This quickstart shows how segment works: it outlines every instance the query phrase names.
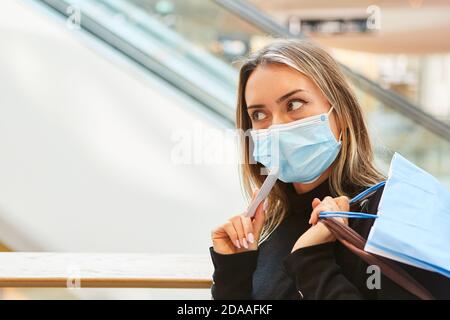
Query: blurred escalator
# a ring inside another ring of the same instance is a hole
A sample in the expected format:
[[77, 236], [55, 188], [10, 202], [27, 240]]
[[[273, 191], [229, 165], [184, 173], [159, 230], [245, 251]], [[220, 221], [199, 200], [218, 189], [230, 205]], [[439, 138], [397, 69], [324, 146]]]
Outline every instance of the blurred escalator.
[[[77, 9], [81, 13], [80, 26], [169, 83], [175, 88], [189, 95], [218, 116], [229, 126], [233, 126], [236, 83], [239, 64], [236, 59], [278, 37], [292, 37], [288, 30], [246, 2], [233, 0], [39, 0], [69, 18]], [[364, 110], [375, 147], [378, 165], [386, 170], [394, 150], [399, 152], [450, 186], [450, 126], [436, 119], [397, 93], [383, 88], [376, 83], [353, 71], [345, 65], [340, 65], [354, 89]]]

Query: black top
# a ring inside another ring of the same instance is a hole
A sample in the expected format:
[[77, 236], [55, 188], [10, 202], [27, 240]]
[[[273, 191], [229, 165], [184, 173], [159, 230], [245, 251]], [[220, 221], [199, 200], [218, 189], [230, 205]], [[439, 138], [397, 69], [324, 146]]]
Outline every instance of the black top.
[[[382, 275], [379, 289], [369, 289], [366, 284], [368, 278], [373, 272], [367, 270], [368, 264], [352, 253], [338, 241], [301, 248], [291, 253], [292, 248], [299, 237], [312, 226], [308, 224], [312, 208], [312, 200], [317, 197], [321, 200], [330, 194], [328, 179], [307, 193], [297, 194], [292, 184], [285, 184], [289, 203], [286, 217], [266, 241], [261, 244], [258, 249], [234, 254], [221, 254], [214, 252], [212, 245], [209, 249], [214, 266], [213, 283], [211, 289], [212, 299], [405, 299], [415, 299], [417, 298]], [[431, 292], [437, 298], [450, 300], [450, 279], [438, 274], [399, 263], [402, 267]], [[373, 223], [373, 219], [349, 219], [349, 226], [366, 239]], [[383, 187], [367, 199], [361, 203], [359, 211], [376, 214]]]

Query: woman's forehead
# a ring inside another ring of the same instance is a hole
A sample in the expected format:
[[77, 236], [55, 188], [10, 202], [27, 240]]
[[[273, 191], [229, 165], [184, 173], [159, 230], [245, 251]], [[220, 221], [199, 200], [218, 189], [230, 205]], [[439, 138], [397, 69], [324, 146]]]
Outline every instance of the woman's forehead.
[[258, 66], [250, 75], [245, 88], [245, 98], [247, 105], [254, 104], [265, 103], [259, 100], [276, 99], [284, 94], [293, 90], [302, 89], [306, 91], [312, 91], [315, 86], [311, 80], [300, 72], [284, 64], [269, 64]]

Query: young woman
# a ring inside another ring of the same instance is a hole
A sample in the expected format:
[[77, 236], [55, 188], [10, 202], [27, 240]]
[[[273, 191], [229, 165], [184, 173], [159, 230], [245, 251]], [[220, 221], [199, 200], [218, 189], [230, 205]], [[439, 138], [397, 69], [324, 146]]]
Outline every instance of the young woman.
[[[236, 215], [212, 231], [212, 244], [210, 252], [214, 266], [212, 299], [347, 299], [416, 298], [382, 275], [379, 289], [368, 286], [368, 265], [338, 242], [324, 225], [317, 220], [321, 211], [349, 211], [349, 198], [386, 178], [373, 166], [373, 154], [366, 126], [358, 103], [337, 64], [327, 52], [312, 43], [300, 40], [277, 40], [250, 56], [243, 64], [240, 70], [236, 119], [237, 128], [250, 133], [250, 139], [244, 139], [242, 146], [243, 163], [241, 167], [244, 188], [249, 198], [260, 187], [266, 176], [260, 173], [262, 168], [271, 166], [276, 157], [280, 171], [279, 179], [265, 202], [259, 206], [253, 218], [247, 218], [242, 214]], [[441, 297], [448, 288], [437, 283], [448, 280], [440, 275], [404, 265], [406, 270], [425, 285], [436, 297]], [[366, 239], [374, 219], [340, 219]], [[361, 211], [376, 214], [383, 187], [361, 205]], [[267, 141], [267, 128], [279, 132], [279, 154], [271, 156]]]

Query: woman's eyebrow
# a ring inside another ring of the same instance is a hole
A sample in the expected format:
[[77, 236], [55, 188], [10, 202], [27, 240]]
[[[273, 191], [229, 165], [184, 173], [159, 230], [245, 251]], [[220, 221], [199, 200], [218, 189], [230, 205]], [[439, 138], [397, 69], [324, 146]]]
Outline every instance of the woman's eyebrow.
[[[294, 94], [298, 92], [307, 92], [307, 90], [301, 89], [296, 89], [292, 91], [291, 91], [277, 99], [276, 102], [279, 103], [283, 102], [285, 100]], [[247, 107], [247, 109], [258, 108], [264, 108], [264, 105], [260, 104], [256, 104], [258, 105], [252, 105]]]
[[278, 98], [276, 102], [279, 103], [280, 103], [285, 100], [292, 95], [298, 92], [307, 91], [303, 89], [297, 89], [292, 91], [291, 91], [288, 93], [279, 98]]

